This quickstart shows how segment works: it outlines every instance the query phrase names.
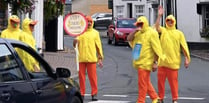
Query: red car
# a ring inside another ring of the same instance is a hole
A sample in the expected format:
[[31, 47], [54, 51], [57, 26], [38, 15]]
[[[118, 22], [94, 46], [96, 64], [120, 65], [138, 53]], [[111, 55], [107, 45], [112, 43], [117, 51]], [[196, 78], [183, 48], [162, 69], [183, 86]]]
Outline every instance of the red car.
[[120, 43], [127, 43], [127, 37], [129, 34], [130, 33], [136, 28], [136, 26], [134, 26], [134, 22], [135, 24], [136, 20], [135, 18], [116, 18], [112, 21], [114, 22], [110, 25], [109, 25], [107, 33], [108, 40], [108, 44], [112, 44], [117, 45]]

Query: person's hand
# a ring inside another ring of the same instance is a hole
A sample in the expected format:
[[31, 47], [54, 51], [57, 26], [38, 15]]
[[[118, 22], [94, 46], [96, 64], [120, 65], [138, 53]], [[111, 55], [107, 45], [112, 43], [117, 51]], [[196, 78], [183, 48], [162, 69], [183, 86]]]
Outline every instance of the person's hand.
[[33, 65], [34, 71], [35, 72], [40, 72], [40, 68], [35, 64]]
[[189, 61], [187, 57], [186, 56], [184, 64], [185, 68], [188, 68], [189, 66]]
[[152, 67], [152, 71], [155, 72], [157, 69], [158, 66], [155, 62]]
[[158, 15], [161, 16], [162, 16], [164, 11], [162, 6], [159, 6], [158, 9]]
[[78, 40], [76, 39], [74, 39], [73, 44], [74, 49], [75, 48], [77, 43], [78, 43]]
[[141, 30], [143, 28], [139, 27], [138, 27], [134, 30], [137, 32]]
[[102, 68], [103, 66], [102, 59], [99, 59], [98, 62], [99, 67]]

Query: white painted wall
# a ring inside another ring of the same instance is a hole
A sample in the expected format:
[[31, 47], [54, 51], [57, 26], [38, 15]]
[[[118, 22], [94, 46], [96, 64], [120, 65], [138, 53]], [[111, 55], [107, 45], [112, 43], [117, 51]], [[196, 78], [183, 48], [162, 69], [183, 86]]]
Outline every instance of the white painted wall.
[[209, 0], [198, 0], [201, 2], [208, 2]]
[[147, 0], [143, 0], [139, 1], [141, 0], [134, 1], [136, 0], [130, 1], [132, 0], [128, 1], [118, 0], [113, 0], [113, 6], [114, 10], [113, 8], [114, 12], [113, 11], [115, 17], [117, 14], [116, 10], [117, 8], [115, 7], [120, 6], [124, 6], [124, 10], [123, 14], [125, 14], [122, 16], [127, 17], [128, 14], [127, 11], [128, 13], [127, 9], [128, 11], [127, 6], [128, 3], [132, 3], [132, 8], [133, 12], [132, 15], [134, 18], [136, 13], [135, 12], [135, 5], [145, 5], [145, 16], [146, 14], [147, 16], [148, 12], [146, 8], [147, 8], [146, 1]]
[[[199, 0], [177, 0], [177, 25], [178, 29], [179, 29], [184, 32], [186, 40], [189, 42], [204, 42], [209, 41], [204, 38], [201, 38], [200, 34], [200, 30], [201, 26], [199, 25], [203, 24], [201, 22], [201, 15], [197, 14], [197, 3], [199, 3]], [[200, 0], [203, 1], [209, 1], [209, 0]]]
[[34, 34], [33, 32], [36, 42], [36, 47], [42, 49], [38, 52], [40, 53], [44, 52], [42, 51], [43, 49], [43, 41], [44, 43], [43, 34], [43, 27], [44, 29], [43, 24], [43, 13], [44, 1], [42, 0], [37, 0], [36, 4], [35, 2], [35, 7], [36, 7], [32, 14], [32, 18], [33, 20], [37, 20], [38, 22], [35, 27], [34, 32]]
[[59, 16], [58, 19], [58, 25], [57, 36], [58, 34], [57, 38], [58, 36], [57, 41], [57, 49], [60, 50], [64, 50], [64, 36], [63, 32], [64, 34], [63, 27], [63, 16]]

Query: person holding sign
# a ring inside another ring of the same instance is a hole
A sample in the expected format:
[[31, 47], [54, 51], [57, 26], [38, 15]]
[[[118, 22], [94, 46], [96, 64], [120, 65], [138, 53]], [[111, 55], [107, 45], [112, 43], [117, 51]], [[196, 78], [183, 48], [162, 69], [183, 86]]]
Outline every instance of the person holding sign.
[[80, 91], [83, 99], [84, 99], [85, 89], [85, 79], [86, 69], [89, 78], [91, 87], [91, 91], [92, 101], [98, 101], [97, 96], [98, 91], [97, 82], [96, 65], [97, 61], [100, 68], [104, 67], [102, 61], [104, 57], [103, 54], [102, 46], [100, 38], [99, 32], [93, 28], [93, 21], [91, 17], [90, 16], [86, 16], [86, 18], [88, 22], [88, 27], [86, 31], [82, 34], [81, 35], [76, 37], [73, 42], [73, 46], [76, 47], [76, 43], [78, 45], [79, 57], [79, 77]]
[[190, 56], [189, 50], [183, 33], [175, 27], [176, 23], [176, 20], [174, 16], [172, 15], [167, 16], [165, 21], [166, 25], [166, 27], [161, 27], [160, 24], [160, 20], [163, 15], [163, 13], [164, 11], [162, 6], [159, 6], [158, 11], [158, 17], [155, 24], [156, 28], [159, 33], [161, 33], [160, 39], [162, 47], [167, 58], [164, 60], [159, 59], [159, 64], [157, 76], [158, 76], [158, 88], [159, 94], [158, 92], [160, 99], [160, 103], [163, 103], [163, 101], [165, 93], [165, 82], [167, 77], [170, 86], [172, 97], [172, 103], [177, 103], [178, 97], [178, 71], [180, 67], [181, 63], [181, 51], [183, 52], [185, 59], [184, 64], [186, 69], [187, 68], [188, 68], [190, 61], [191, 61]]
[[145, 103], [146, 97], [147, 92], [148, 94], [152, 100], [152, 103], [157, 103], [158, 101], [158, 96], [150, 80], [150, 72], [156, 70], [157, 64], [158, 63], [154, 62], [156, 57], [158, 57], [164, 59], [165, 57], [162, 52], [162, 51], [159, 38], [157, 31], [150, 27], [149, 26], [147, 18], [144, 16], [142, 16], [138, 18], [136, 24], [135, 22], [136, 30], [128, 35], [127, 40], [128, 40], [130, 45], [133, 49], [132, 53], [133, 59], [133, 65], [136, 70], [137, 68], [138, 74], [138, 96], [137, 103]]

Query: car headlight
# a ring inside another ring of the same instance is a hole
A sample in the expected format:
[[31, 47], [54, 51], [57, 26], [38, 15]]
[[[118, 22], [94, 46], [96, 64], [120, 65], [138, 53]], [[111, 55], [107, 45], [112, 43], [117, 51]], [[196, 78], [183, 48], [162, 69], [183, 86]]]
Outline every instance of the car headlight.
[[117, 31], [116, 34], [119, 35], [123, 35], [123, 33], [119, 31]]

